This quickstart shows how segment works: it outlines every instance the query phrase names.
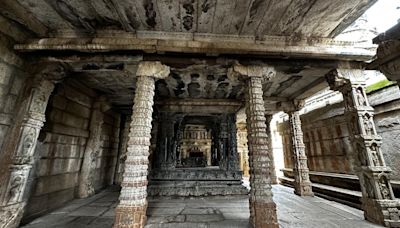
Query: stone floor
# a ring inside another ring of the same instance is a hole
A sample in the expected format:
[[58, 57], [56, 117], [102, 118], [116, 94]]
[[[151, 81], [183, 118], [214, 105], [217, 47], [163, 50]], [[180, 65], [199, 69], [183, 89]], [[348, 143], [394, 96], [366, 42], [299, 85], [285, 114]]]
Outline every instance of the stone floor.
[[[230, 227], [228, 228], [243, 227], [250, 227], [248, 223], [249, 214], [248, 205], [248, 199], [245, 195], [240, 197], [217, 197], [166, 199], [149, 199], [148, 222], [146, 228], [166, 228], [170, 227], [177, 228]], [[274, 194], [274, 199], [277, 204], [278, 216], [280, 227], [288, 228], [289, 227], [316, 227], [320, 228], [329, 227], [363, 228], [374, 227], [379, 227], [368, 222], [363, 219], [362, 211], [334, 202], [317, 197], [302, 198], [293, 194], [293, 190], [287, 187], [277, 185], [273, 187]], [[81, 199], [75, 200], [64, 207], [57, 210], [49, 214], [39, 218], [24, 226], [24, 228], [45, 228], [49, 227], [66, 228], [75, 228], [86, 227], [101, 228], [112, 227], [115, 206], [118, 195], [118, 190], [110, 188], [88, 199]]]

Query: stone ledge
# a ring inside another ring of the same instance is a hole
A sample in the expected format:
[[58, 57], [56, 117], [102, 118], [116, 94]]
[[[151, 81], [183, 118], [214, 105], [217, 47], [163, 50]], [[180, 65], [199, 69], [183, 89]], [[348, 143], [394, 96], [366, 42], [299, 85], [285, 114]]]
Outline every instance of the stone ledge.
[[66, 50], [71, 50], [87, 52], [100, 52], [120, 50], [130, 51], [131, 50], [138, 50], [147, 53], [163, 53], [168, 52], [185, 53], [220, 54], [239, 54], [244, 55], [249, 54], [280, 57], [280, 58], [289, 56], [294, 57], [302, 57], [328, 59], [355, 60], [362, 61], [371, 60], [375, 54], [374, 51], [354, 46], [355, 43], [323, 38], [297, 38], [281, 36], [267, 36], [261, 41], [254, 40], [237, 36], [230, 36], [227, 41], [227, 37], [213, 36], [210, 34], [194, 34], [193, 38], [190, 36], [183, 36], [178, 39], [167, 39], [158, 33], [151, 38], [147, 36], [143, 38], [133, 36], [129, 37], [103, 37], [99, 38], [87, 37], [73, 37], [45, 38], [33, 40], [28, 43], [15, 45], [14, 49], [19, 51], [26, 52], [45, 50], [59, 51]]
[[[314, 193], [322, 197], [342, 203], [353, 207], [360, 208], [361, 206], [361, 202], [360, 200], [362, 196], [359, 184], [359, 178], [355, 175], [346, 174], [330, 173], [322, 172], [310, 171], [310, 180], [311, 180]], [[293, 187], [294, 180], [292, 174], [292, 169], [281, 169], [285, 175], [284, 177], [278, 177], [281, 184], [286, 186]], [[400, 181], [392, 180], [391, 184], [396, 197], [400, 197]], [[335, 186], [327, 184], [330, 182], [334, 182]], [[320, 182], [323, 181], [324, 183]]]

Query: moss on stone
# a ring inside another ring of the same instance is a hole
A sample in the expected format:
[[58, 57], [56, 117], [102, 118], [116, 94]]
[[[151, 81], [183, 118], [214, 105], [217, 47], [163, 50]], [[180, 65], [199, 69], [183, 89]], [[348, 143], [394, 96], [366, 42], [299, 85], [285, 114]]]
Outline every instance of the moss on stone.
[[393, 84], [395, 84], [395, 82], [387, 80], [388, 79], [384, 79], [384, 80], [379, 81], [366, 87], [366, 91], [367, 93], [371, 93], [372, 92], [380, 89], [383, 88], [387, 87]]

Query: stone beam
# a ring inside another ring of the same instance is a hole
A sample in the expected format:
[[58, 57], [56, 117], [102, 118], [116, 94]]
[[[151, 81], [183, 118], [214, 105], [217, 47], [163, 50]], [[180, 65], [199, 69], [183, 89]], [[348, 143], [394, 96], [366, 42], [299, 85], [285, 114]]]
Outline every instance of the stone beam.
[[262, 41], [257, 40], [253, 37], [230, 35], [225, 35], [194, 33], [183, 33], [151, 32], [150, 31], [143, 33], [137, 33], [135, 36], [122, 34], [117, 37], [102, 37], [48, 38], [36, 39], [24, 44], [17, 44], [14, 48], [19, 51], [28, 52], [44, 50], [49, 51], [63, 51], [68, 50], [88, 52], [129, 51], [142, 51], [146, 53], [165, 53], [169, 52], [182, 53], [207, 54], [214, 53], [215, 55], [224, 54], [249, 55], [257, 55], [281, 58], [293, 57], [344, 60], [355, 60], [364, 61], [371, 60], [374, 55], [373, 51], [363, 48], [358, 48], [354, 42], [338, 41], [327, 38], [302, 38], [290, 36], [268, 36]]
[[166, 112], [172, 112], [192, 114], [218, 114], [231, 113], [235, 113], [243, 106], [242, 102], [236, 100], [222, 99], [175, 99], [173, 100], [164, 100], [156, 101], [156, 106], [159, 111]]
[[399, 214], [400, 206], [400, 200], [396, 199], [394, 196], [390, 181], [390, 177], [391, 169], [386, 166], [381, 150], [382, 138], [377, 134], [373, 118], [373, 109], [369, 104], [365, 90], [365, 78], [362, 70], [356, 69], [335, 69], [325, 76], [332, 90], [340, 91], [343, 95], [345, 110], [344, 114], [346, 118], [352, 144], [354, 150], [349, 155], [349, 159], [352, 163], [355, 172], [359, 178], [362, 192], [362, 208], [364, 211], [364, 217], [369, 221], [389, 227], [400, 227], [400, 218]]
[[8, 17], [13, 21], [17, 22], [22, 25], [26, 29], [35, 33], [39, 36], [47, 36], [48, 32], [48, 30], [46, 26], [35, 17], [32, 13], [27, 10], [16, 1], [12, 0], [2, 0], [2, 6], [0, 9], [0, 13]]

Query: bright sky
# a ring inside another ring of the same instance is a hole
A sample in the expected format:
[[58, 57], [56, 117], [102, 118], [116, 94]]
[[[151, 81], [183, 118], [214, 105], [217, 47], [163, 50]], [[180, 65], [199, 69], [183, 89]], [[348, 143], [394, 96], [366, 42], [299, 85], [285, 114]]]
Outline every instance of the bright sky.
[[378, 0], [378, 2], [373, 5], [366, 13], [368, 20], [369, 23], [376, 28], [379, 33], [381, 33], [387, 30], [396, 24], [397, 24], [397, 22], [400, 18], [400, 0]]

